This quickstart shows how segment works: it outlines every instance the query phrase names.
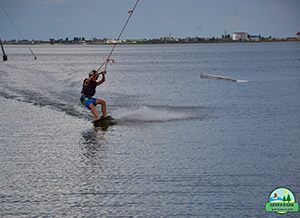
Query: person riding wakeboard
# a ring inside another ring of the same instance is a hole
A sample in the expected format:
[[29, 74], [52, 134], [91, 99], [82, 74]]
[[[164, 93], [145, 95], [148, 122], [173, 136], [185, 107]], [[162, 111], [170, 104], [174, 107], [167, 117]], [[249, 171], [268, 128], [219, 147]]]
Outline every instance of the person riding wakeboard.
[[[96, 120], [103, 119], [107, 118], [106, 117], [106, 104], [105, 100], [101, 99], [93, 98], [96, 92], [96, 87], [100, 85], [105, 82], [105, 75], [106, 71], [103, 71], [99, 73], [95, 70], [91, 70], [89, 74], [89, 77], [84, 79], [81, 94], [82, 94], [80, 98], [81, 103], [85, 106], [90, 110], [91, 110]], [[103, 107], [101, 108], [102, 114], [101, 118], [99, 118], [99, 115], [97, 110], [96, 107], [99, 103]], [[97, 81], [99, 77], [100, 74], [102, 74], [102, 79], [98, 81]]]

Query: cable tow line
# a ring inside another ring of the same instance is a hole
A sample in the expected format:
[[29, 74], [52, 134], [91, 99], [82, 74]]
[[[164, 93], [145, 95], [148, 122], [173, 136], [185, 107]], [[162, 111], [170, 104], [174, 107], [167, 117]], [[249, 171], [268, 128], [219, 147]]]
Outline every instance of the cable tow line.
[[123, 27], [120, 32], [116, 41], [113, 45], [113, 46], [109, 54], [106, 59], [100, 66], [97, 71], [99, 71], [104, 65], [104, 71], [106, 71], [107, 65], [107, 64], [111, 62], [112, 63], [114, 63], [114, 60], [110, 58], [113, 53], [117, 44], [121, 37], [129, 22], [129, 21], [135, 10], [139, 1], [140, 0], [136, 0], [136, 1], [132, 10], [129, 10], [128, 13], [129, 14], [127, 19]]
[[[6, 11], [2, 5], [0, 3], [0, 6], [2, 10], [7, 17], [10, 22], [13, 26], [18, 34], [19, 34], [20, 40], [24, 40], [24, 37], [23, 36], [15, 24]], [[29, 46], [28, 47], [29, 50], [33, 56], [35, 60], [37, 59], [36, 55], [35, 55]]]

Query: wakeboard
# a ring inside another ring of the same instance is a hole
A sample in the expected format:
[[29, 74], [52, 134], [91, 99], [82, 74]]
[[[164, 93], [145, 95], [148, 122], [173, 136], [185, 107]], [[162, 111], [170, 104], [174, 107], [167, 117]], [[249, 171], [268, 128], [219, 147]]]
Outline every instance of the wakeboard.
[[111, 116], [107, 116], [106, 118], [101, 117], [100, 119], [93, 121], [94, 126], [97, 127], [106, 127], [111, 126], [117, 124], [117, 121], [113, 118]]

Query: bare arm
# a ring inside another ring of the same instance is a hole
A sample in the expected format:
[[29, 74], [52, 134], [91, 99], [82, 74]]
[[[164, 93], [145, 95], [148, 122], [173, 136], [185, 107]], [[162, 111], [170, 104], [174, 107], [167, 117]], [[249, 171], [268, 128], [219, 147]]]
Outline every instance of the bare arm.
[[106, 71], [103, 71], [99, 74], [102, 74], [102, 79], [99, 81], [97, 81], [97, 85], [100, 85], [105, 82], [105, 75]]

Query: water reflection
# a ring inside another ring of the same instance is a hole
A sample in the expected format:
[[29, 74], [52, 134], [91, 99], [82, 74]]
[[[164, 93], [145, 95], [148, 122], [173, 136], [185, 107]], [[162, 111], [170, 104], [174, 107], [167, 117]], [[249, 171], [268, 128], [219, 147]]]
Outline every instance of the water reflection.
[[106, 132], [101, 130], [97, 128], [91, 128], [93, 129], [88, 129], [83, 132], [82, 133], [82, 138], [80, 146], [82, 150], [82, 153], [85, 158], [85, 160], [90, 160], [97, 159], [101, 158], [105, 149], [107, 142], [105, 136]]

